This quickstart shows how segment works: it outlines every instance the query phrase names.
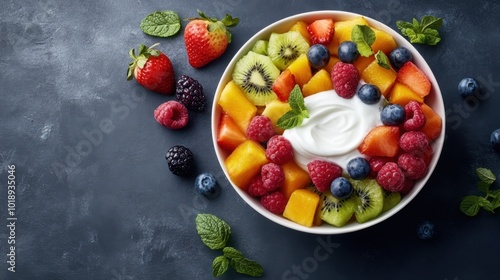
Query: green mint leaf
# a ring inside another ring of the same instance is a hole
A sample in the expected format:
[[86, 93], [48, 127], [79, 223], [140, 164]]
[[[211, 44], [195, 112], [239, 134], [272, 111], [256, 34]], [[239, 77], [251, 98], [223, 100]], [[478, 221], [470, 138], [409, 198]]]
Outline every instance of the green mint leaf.
[[491, 205], [493, 210], [500, 207], [500, 190], [498, 190], [494, 192], [492, 202], [491, 200]]
[[422, 29], [422, 30], [431, 29], [439, 29], [442, 25], [443, 22], [441, 18], [439, 18], [432, 16], [424, 16], [421, 20], [420, 24]]
[[490, 193], [490, 197], [496, 198], [500, 198], [500, 190], [494, 190], [496, 191], [491, 191]]
[[425, 44], [430, 45], [435, 45], [441, 41], [440, 35], [437, 29], [442, 26], [442, 19], [432, 16], [423, 16], [420, 22], [413, 17], [412, 22], [407, 22], [399, 20], [395, 22], [397, 27], [400, 30], [401, 34], [409, 39], [411, 43]]
[[460, 209], [465, 215], [469, 216], [473, 216], [477, 215], [480, 209], [480, 201], [482, 197], [474, 196], [468, 196], [464, 197], [460, 204]]
[[487, 194], [490, 192], [490, 188], [491, 184], [489, 184], [483, 181], [479, 181], [476, 186], [477, 186], [478, 190], [479, 190], [484, 193]]
[[291, 92], [288, 100], [291, 110], [286, 113], [277, 120], [277, 126], [284, 129], [289, 129], [301, 125], [304, 118], [308, 118], [309, 114], [305, 105], [303, 96], [299, 86], [295, 84], [295, 86]]
[[164, 11], [156, 11], [148, 15], [141, 21], [140, 26], [141, 30], [145, 33], [152, 36], [161, 37], [167, 37], [172, 36], [178, 33], [181, 27], [181, 22], [178, 14], [173, 11], [166, 10]]
[[289, 111], [279, 118], [277, 122], [277, 126], [283, 129], [289, 129], [298, 126], [302, 123], [303, 119], [302, 115], [293, 110]]
[[409, 29], [407, 28], [412, 29], [413, 27], [413, 25], [411, 23], [400, 20], [399, 20], [397, 21], [396, 22], [396, 27], [400, 30]]
[[375, 58], [379, 66], [380, 66], [386, 69], [391, 69], [389, 60], [385, 53], [379, 50], [375, 55]]
[[493, 208], [494, 209], [491, 202], [487, 199], [483, 197], [480, 197], [479, 201], [478, 199], [479, 205], [479, 206], [483, 208], [484, 210], [488, 211], [493, 212]]
[[215, 258], [212, 264], [212, 273], [214, 277], [219, 277], [227, 271], [229, 266], [229, 260], [224, 256], [219, 256]]
[[496, 180], [496, 176], [492, 173], [492, 171], [486, 168], [477, 168], [476, 171], [476, 173], [480, 181], [490, 185]]
[[375, 33], [369, 26], [363, 25], [357, 25], [352, 28], [351, 34], [351, 39], [357, 46], [359, 52], [361, 56], [367, 57], [374, 53], [372, 49], [371, 46], [375, 41], [376, 37]]
[[223, 250], [224, 256], [230, 259], [241, 258], [243, 258], [244, 257], [242, 253], [236, 249], [232, 247], [225, 247]]
[[290, 93], [289, 99], [288, 100], [289, 104], [292, 109], [293, 110], [299, 112], [305, 111], [307, 110], [305, 106], [303, 95], [299, 86], [300, 85], [295, 85], [295, 86]]
[[236, 259], [231, 259], [230, 264], [238, 273], [244, 274], [250, 276], [257, 277], [261, 277], [263, 274], [263, 269], [261, 265], [255, 261], [247, 259], [248, 258], [234, 258]]
[[200, 236], [203, 243], [213, 250], [217, 249], [221, 249], [225, 247], [229, 238], [231, 231], [229, 225], [224, 221], [213, 215], [209, 214], [198, 214], [196, 218], [196, 225], [197, 231]]

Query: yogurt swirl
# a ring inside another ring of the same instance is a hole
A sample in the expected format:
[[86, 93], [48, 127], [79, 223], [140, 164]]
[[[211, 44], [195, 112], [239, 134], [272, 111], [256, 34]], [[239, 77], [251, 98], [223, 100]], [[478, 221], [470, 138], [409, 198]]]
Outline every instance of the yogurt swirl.
[[307, 165], [311, 160], [320, 159], [330, 161], [336, 163], [345, 170], [348, 161], [355, 157], [361, 156], [361, 154], [357, 149], [362, 142], [367, 133], [376, 126], [382, 124], [379, 117], [380, 111], [383, 105], [384, 100], [382, 97], [380, 102], [376, 104], [370, 105], [363, 103], [360, 99], [355, 96], [353, 98], [347, 99], [338, 96], [334, 90], [330, 90], [309, 96], [304, 99], [305, 105], [309, 113], [309, 118], [305, 118], [300, 126], [285, 130], [283, 136], [290, 141], [293, 148], [296, 162], [304, 169], [307, 170]]

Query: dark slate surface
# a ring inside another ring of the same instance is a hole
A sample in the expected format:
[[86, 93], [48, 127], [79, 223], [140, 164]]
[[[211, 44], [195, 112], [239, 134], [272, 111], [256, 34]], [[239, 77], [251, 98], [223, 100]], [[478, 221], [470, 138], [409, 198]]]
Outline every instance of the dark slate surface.
[[[217, 254], [203, 245], [197, 235], [194, 224], [195, 213], [214, 213], [232, 225], [231, 244], [264, 265], [266, 279], [498, 279], [500, 214], [483, 213], [470, 219], [458, 211], [462, 196], [476, 193], [474, 169], [484, 165], [500, 177], [500, 156], [490, 150], [489, 134], [499, 126], [500, 90], [499, 47], [500, 6], [494, 1], [362, 1], [249, 1], [233, 0], [211, 1], [79, 1], [44, 0], [39, 1], [3, 1], [0, 13], [0, 140], [0, 210], [0, 279], [211, 279], [211, 262]], [[135, 83], [125, 81], [125, 71], [129, 60], [127, 52], [141, 43], [149, 45], [158, 42], [174, 64], [177, 75], [186, 74], [198, 79], [204, 85], [206, 95], [211, 103], [218, 80], [232, 56], [254, 33], [272, 22], [296, 13], [325, 9], [342, 10], [366, 14], [395, 28], [395, 21], [429, 14], [443, 17], [442, 42], [436, 47], [418, 46], [439, 80], [447, 111], [447, 139], [438, 167], [425, 188], [404, 210], [379, 225], [356, 233], [334, 236], [317, 236], [293, 231], [274, 224], [255, 212], [239, 198], [224, 179], [210, 140], [210, 110], [191, 115], [192, 121], [184, 130], [173, 132], [158, 125], [153, 118], [153, 110], [161, 103], [172, 98], [147, 92]], [[195, 70], [188, 65], [181, 35], [167, 39], [156, 39], [143, 34], [139, 28], [140, 20], [151, 11], [165, 9], [176, 10], [182, 18], [194, 17], [198, 8], [215, 17], [230, 13], [241, 18], [241, 24], [234, 29], [233, 42], [223, 57], [201, 70]], [[168, 148], [180, 143], [190, 148], [196, 156], [197, 172], [208, 171], [216, 174], [222, 186], [221, 196], [209, 202], [193, 192], [193, 178], [178, 178], [168, 171], [164, 155]], [[15, 274], [8, 271], [7, 185], [9, 165], [15, 165], [16, 189]], [[483, 84], [485, 98], [469, 106], [456, 93], [457, 83], [465, 76], [477, 77]], [[437, 227], [438, 235], [428, 243], [416, 238], [416, 227], [422, 220], [431, 220]], [[230, 271], [220, 279], [245, 279]]]

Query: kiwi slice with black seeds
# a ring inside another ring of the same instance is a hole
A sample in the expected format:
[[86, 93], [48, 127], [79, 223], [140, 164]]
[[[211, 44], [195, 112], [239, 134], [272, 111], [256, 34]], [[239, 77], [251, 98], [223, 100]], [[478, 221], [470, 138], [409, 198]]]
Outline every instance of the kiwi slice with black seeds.
[[353, 186], [354, 190], [355, 197], [357, 201], [357, 205], [355, 209], [355, 216], [358, 223], [363, 223], [373, 219], [377, 217], [382, 213], [384, 202], [384, 191], [382, 187], [377, 183], [375, 179], [367, 178], [369, 179], [357, 180], [350, 179]]
[[383, 208], [382, 212], [385, 212], [391, 209], [398, 204], [401, 200], [401, 194], [398, 192], [392, 192], [385, 190], [384, 191], [384, 201]]
[[250, 51], [237, 62], [233, 71], [232, 77], [234, 82], [241, 88], [249, 100], [257, 106], [263, 106], [273, 100], [277, 99], [277, 95], [272, 90], [272, 86], [275, 80], [280, 75], [280, 70], [276, 67], [268, 56], [263, 55]]
[[320, 199], [321, 207], [320, 205], [321, 215], [321, 219], [327, 223], [335, 226], [340, 227], [344, 226], [348, 222], [349, 222], [355, 211], [357, 205], [354, 196], [351, 195], [349, 198], [343, 199], [338, 199], [333, 196], [330, 191], [326, 191], [321, 194]]
[[252, 51], [258, 54], [267, 55], [268, 43], [270, 43], [266, 40], [258, 40], [253, 46], [251, 50]]
[[270, 35], [267, 52], [272, 61], [280, 70], [284, 70], [296, 59], [302, 54], [307, 52], [310, 46], [303, 36], [297, 31], [289, 31], [284, 33], [273, 33]]

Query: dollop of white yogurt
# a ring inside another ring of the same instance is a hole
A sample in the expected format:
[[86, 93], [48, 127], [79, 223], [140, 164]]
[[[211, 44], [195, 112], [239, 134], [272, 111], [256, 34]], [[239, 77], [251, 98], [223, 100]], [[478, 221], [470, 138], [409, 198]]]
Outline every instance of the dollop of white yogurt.
[[303, 123], [299, 126], [285, 130], [283, 136], [290, 141], [294, 151], [294, 156], [296, 161], [303, 169], [307, 170], [307, 164], [311, 161], [317, 159], [325, 160], [333, 162], [337, 164], [345, 170], [349, 160], [356, 157], [362, 156], [358, 149], [364, 138], [371, 129], [382, 124], [379, 117], [384, 101], [383, 96], [378, 103], [370, 105], [362, 102], [357, 96], [347, 99], [341, 97], [333, 90], [329, 90], [311, 95], [305, 98], [304, 101], [309, 114], [309, 118], [304, 118]]

